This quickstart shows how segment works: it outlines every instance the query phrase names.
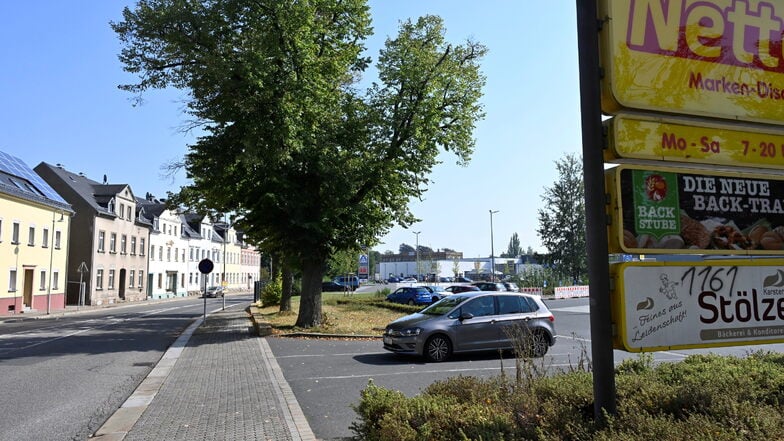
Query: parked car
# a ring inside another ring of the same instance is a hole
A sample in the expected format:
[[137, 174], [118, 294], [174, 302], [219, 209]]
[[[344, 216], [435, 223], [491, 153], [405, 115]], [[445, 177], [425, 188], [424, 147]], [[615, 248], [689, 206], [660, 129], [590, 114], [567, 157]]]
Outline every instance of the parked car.
[[347, 287], [346, 286], [339, 283], [332, 281], [328, 281], [330, 282], [323, 282], [322, 285], [322, 292], [339, 292], [346, 291]]
[[497, 282], [475, 282], [471, 284], [475, 286], [482, 291], [507, 291], [506, 287], [503, 283]]
[[[431, 361], [438, 362], [446, 360], [454, 353], [522, 348], [531, 356], [543, 357], [556, 340], [554, 317], [540, 298], [521, 293], [501, 292], [472, 292], [451, 295], [417, 313], [397, 319], [386, 326], [383, 336], [383, 348], [392, 352], [423, 356]], [[525, 341], [514, 341], [517, 337]]]
[[453, 283], [453, 277], [439, 277], [439, 282], [442, 283]]
[[505, 287], [507, 291], [516, 292], [520, 292], [520, 288], [515, 284], [517, 283], [505, 281], [507, 282], [502, 282]]
[[400, 278], [396, 276], [390, 276], [387, 280], [388, 283], [397, 283], [401, 282], [401, 278]]
[[215, 298], [224, 296], [224, 289], [220, 286], [211, 286], [206, 289], [206, 291], [204, 295], [206, 297]]
[[359, 287], [360, 281], [357, 276], [338, 276], [333, 279], [333, 282], [348, 287], [351, 291], [355, 290]]
[[472, 285], [453, 285], [446, 288], [445, 287], [445, 291], [455, 294], [463, 292], [479, 291], [481, 290], [477, 287]]
[[386, 300], [396, 303], [415, 305], [426, 305], [432, 303], [432, 296], [429, 290], [422, 286], [418, 286], [416, 287], [403, 287], [399, 288], [395, 291], [387, 296]]
[[402, 278], [401, 282], [412, 283], [418, 282], [416, 281], [418, 280], [414, 277], [407, 277], [403, 279]]
[[432, 302], [436, 302], [441, 299], [448, 295], [451, 295], [451, 292], [447, 292], [443, 287], [439, 286], [424, 286], [424, 288], [431, 292]]
[[472, 283], [473, 281], [474, 280], [464, 277], [460, 276], [462, 277], [457, 277], [453, 280], [456, 282], [463, 283]]

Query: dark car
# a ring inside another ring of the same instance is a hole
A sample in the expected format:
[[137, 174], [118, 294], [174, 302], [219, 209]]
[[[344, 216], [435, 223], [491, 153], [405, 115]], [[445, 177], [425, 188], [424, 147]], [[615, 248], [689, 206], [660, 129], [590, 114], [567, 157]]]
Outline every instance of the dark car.
[[424, 305], [432, 303], [432, 296], [430, 291], [424, 287], [419, 286], [417, 287], [405, 287], [399, 288], [395, 291], [387, 296], [386, 300], [396, 303], [415, 305]]
[[351, 290], [356, 290], [360, 284], [360, 279], [356, 276], [338, 276], [333, 279], [333, 282], [347, 287]]
[[346, 286], [339, 283], [332, 281], [328, 281], [330, 282], [323, 282], [322, 285], [322, 292], [329, 292], [346, 291], [347, 287]]
[[475, 282], [471, 284], [475, 286], [482, 291], [507, 291], [507, 289], [503, 283], [495, 282]]
[[455, 282], [464, 283], [472, 283], [473, 281], [474, 280], [464, 277], [458, 277], [454, 279]]
[[401, 282], [401, 278], [394, 276], [390, 276], [387, 280], [388, 283], [397, 283]]
[[453, 285], [446, 288], [445, 287], [445, 291], [455, 294], [465, 292], [475, 291], [479, 291], [481, 290], [477, 287], [472, 285]]
[[416, 354], [436, 362], [446, 360], [452, 353], [510, 349], [525, 351], [526, 355], [543, 357], [556, 340], [554, 322], [555, 318], [538, 296], [507, 292], [475, 292], [451, 295], [417, 313], [400, 318], [387, 325], [383, 337], [383, 349], [398, 353]]

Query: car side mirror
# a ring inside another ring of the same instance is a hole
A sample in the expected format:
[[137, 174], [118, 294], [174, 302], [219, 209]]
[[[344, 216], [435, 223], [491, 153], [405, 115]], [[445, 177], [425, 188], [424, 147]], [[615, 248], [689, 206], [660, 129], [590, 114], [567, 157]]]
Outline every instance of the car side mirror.
[[467, 312], [460, 314], [459, 320], [461, 321], [474, 318], [474, 315], [468, 312]]

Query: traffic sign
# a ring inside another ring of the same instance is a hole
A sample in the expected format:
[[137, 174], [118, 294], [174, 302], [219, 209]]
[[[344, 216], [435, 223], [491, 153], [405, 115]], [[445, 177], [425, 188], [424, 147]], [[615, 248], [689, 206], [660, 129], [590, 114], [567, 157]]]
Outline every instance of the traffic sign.
[[208, 274], [212, 272], [214, 268], [214, 266], [213, 262], [209, 259], [205, 258], [199, 262], [198, 267], [199, 271], [203, 274]]

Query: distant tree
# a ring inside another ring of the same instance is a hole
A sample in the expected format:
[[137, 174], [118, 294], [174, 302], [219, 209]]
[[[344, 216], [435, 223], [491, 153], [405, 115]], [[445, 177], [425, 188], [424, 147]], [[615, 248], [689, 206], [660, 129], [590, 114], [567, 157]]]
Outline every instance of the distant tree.
[[531, 256], [533, 256], [534, 252], [533, 248], [530, 246], [528, 246], [526, 250], [526, 255]]
[[513, 258], [522, 255], [522, 250], [518, 234], [515, 232], [511, 237], [508, 246], [507, 251], [501, 254], [501, 257]]
[[399, 254], [404, 255], [416, 254], [416, 250], [414, 247], [404, 243], [401, 243], [399, 247]]
[[461, 165], [469, 161], [475, 145], [473, 134], [476, 121], [484, 116], [481, 99], [485, 78], [478, 66], [487, 48], [471, 40], [459, 45], [447, 41], [443, 20], [435, 15], [401, 22], [397, 35], [387, 38], [374, 66], [378, 78], [363, 91], [358, 84], [373, 62], [366, 53], [365, 41], [373, 34], [368, 0], [185, 0], [137, 0], [134, 7], [123, 9], [122, 21], [110, 23], [122, 43], [120, 59], [126, 71], [137, 76], [138, 82], [120, 86], [140, 99], [145, 91], [170, 87], [184, 90], [183, 110], [202, 133], [190, 147], [181, 164], [191, 182], [169, 200], [185, 207], [236, 213], [250, 240], [284, 255], [302, 271], [302, 289], [296, 326], [308, 328], [322, 324], [321, 282], [328, 257], [336, 250], [349, 250], [372, 242], [395, 225], [409, 226], [416, 220], [408, 207], [408, 200], [422, 197], [442, 151], [454, 154]]
[[351, 249], [347, 250], [335, 250], [330, 256], [327, 261], [327, 274], [332, 277], [357, 272], [359, 251], [358, 249]]
[[558, 172], [558, 179], [551, 187], [547, 188], [542, 196], [544, 208], [538, 209], [539, 226], [537, 230], [542, 242], [549, 252], [549, 263], [553, 264], [556, 271], [569, 278], [573, 283], [584, 279], [587, 271], [587, 261], [585, 235], [586, 227], [582, 160], [574, 154], [568, 154], [556, 162], [556, 168]]
[[420, 256], [425, 255], [432, 255], [434, 252], [435, 251], [431, 248], [427, 246], [421, 245], [420, 244], [418, 248], [419, 250]]
[[369, 279], [373, 279], [375, 275], [375, 271], [377, 266], [381, 260], [381, 253], [371, 249], [368, 253], [368, 269], [369, 273], [368, 275]]

